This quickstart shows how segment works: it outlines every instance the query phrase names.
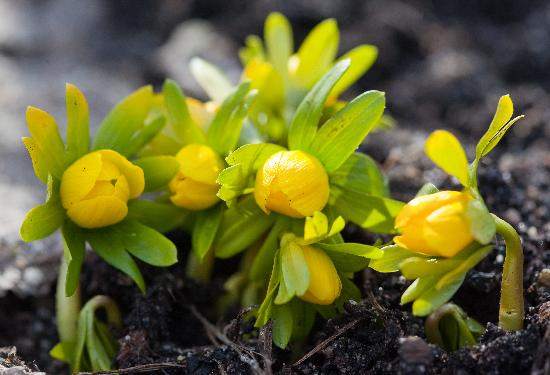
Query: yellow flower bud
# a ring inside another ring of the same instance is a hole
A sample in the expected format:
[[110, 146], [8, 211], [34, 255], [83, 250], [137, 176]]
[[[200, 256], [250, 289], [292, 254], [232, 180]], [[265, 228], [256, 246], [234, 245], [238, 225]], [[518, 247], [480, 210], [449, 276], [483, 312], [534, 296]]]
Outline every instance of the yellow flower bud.
[[222, 160], [214, 150], [208, 146], [200, 144], [190, 144], [182, 148], [178, 153], [176, 157], [180, 165], [180, 170], [168, 185], [172, 194], [170, 198], [173, 204], [180, 207], [192, 210], [200, 210], [208, 208], [217, 203], [219, 199], [216, 195], [218, 191], [219, 187], [216, 181], [220, 172], [224, 168], [224, 164]]
[[420, 253], [436, 256], [451, 257], [461, 251], [474, 240], [466, 213], [467, 203], [473, 199], [468, 193], [453, 191], [442, 191], [435, 193], [418, 197], [409, 202], [400, 212], [395, 221], [396, 228], [400, 230], [402, 234], [394, 238], [394, 242], [399, 246]]
[[128, 210], [127, 203], [129, 199], [136, 198], [144, 191], [144, 174], [142, 169], [128, 161], [125, 157], [112, 150], [99, 150], [85, 155], [76, 161], [66, 169], [62, 177], [60, 189], [61, 201], [70, 219], [83, 228], [98, 228], [116, 224], [126, 217]]
[[328, 176], [321, 162], [313, 156], [298, 150], [291, 151], [281, 151], [271, 156], [257, 173], [254, 193], [255, 199], [260, 208], [268, 214], [273, 211], [292, 217], [301, 218], [312, 215], [316, 211], [321, 211], [325, 206], [329, 197], [329, 185]]
[[335, 299], [339, 297], [342, 286], [340, 278], [332, 261], [326, 253], [320, 249], [310, 246], [303, 246], [303, 251], [306, 262], [308, 266], [310, 277], [310, 283], [306, 292], [300, 298], [305, 301], [320, 305], [327, 305], [333, 303]]

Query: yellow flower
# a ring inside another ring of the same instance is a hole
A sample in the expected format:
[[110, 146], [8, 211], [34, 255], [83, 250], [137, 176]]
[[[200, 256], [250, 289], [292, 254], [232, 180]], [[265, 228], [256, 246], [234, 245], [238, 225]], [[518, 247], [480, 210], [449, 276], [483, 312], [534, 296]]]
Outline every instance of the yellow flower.
[[306, 292], [300, 298], [305, 301], [320, 305], [327, 305], [333, 303], [335, 299], [339, 297], [342, 286], [340, 278], [332, 261], [326, 253], [320, 249], [310, 246], [302, 247], [305, 259], [308, 266], [310, 277], [310, 283]]
[[321, 211], [325, 206], [329, 197], [329, 185], [328, 176], [321, 162], [313, 156], [298, 150], [291, 151], [280, 151], [269, 158], [257, 173], [254, 193], [255, 199], [260, 208], [268, 214], [273, 211], [292, 217], [301, 218], [312, 215], [316, 211]]
[[429, 255], [451, 257], [461, 251], [474, 240], [466, 213], [467, 203], [473, 199], [468, 193], [453, 191], [442, 191], [435, 193], [418, 197], [409, 202], [400, 212], [396, 219], [395, 226], [400, 229], [402, 234], [394, 238], [394, 242], [399, 246], [417, 252]]
[[174, 205], [192, 210], [200, 210], [208, 208], [217, 203], [219, 199], [216, 195], [218, 191], [219, 187], [216, 181], [219, 174], [224, 167], [223, 161], [213, 149], [208, 146], [200, 144], [190, 144], [182, 148], [178, 153], [176, 157], [180, 164], [180, 170], [170, 183], [169, 187], [172, 194], [171, 199]]
[[257, 89], [259, 93], [259, 100], [271, 106], [277, 106], [282, 105], [284, 98], [284, 84], [282, 79], [273, 66], [273, 65], [260, 59], [254, 59], [246, 65], [242, 75], [244, 80], [251, 80], [251, 89]]
[[128, 161], [125, 157], [112, 150], [99, 150], [85, 155], [76, 161], [63, 172], [60, 189], [62, 204], [71, 220], [83, 228], [99, 228], [118, 223], [126, 217], [128, 210], [127, 203], [129, 199], [136, 198], [144, 191], [144, 174], [142, 169]]

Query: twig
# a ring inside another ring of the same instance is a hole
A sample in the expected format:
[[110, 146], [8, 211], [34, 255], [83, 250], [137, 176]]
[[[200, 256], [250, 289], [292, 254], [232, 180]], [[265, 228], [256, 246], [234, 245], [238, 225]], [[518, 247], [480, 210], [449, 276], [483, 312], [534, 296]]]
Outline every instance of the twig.
[[332, 335], [316, 346], [309, 352], [291, 366], [292, 367], [298, 366], [311, 357], [325, 348], [333, 341], [349, 330], [353, 328], [357, 323], [364, 319], [363, 317], [350, 322], [343, 327], [339, 329], [336, 333]]
[[121, 374], [126, 374], [132, 372], [142, 372], [159, 370], [171, 368], [186, 368], [186, 365], [182, 365], [175, 363], [160, 363], [156, 364], [151, 364], [139, 365], [121, 369], [105, 371], [91, 372], [79, 372], [75, 375], [98, 375]]

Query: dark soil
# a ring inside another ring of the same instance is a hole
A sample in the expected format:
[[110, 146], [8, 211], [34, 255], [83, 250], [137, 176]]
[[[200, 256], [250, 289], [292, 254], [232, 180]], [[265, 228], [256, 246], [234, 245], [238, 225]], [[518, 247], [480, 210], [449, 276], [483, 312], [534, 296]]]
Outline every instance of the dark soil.
[[[423, 183], [431, 179], [443, 187], [457, 187], [422, 156], [422, 143], [426, 133], [440, 127], [449, 128], [462, 140], [470, 153], [489, 122], [499, 96], [511, 92], [518, 111], [527, 117], [513, 129], [480, 168], [480, 186], [490, 210], [513, 224], [524, 239], [526, 316], [524, 331], [506, 334], [496, 326], [504, 245], [500, 242], [496, 250], [470, 273], [453, 300], [488, 328], [477, 346], [448, 354], [424, 341], [423, 321], [410, 315], [410, 306], [399, 306], [399, 297], [408, 283], [396, 274], [377, 274], [368, 270], [360, 277], [364, 299], [360, 304], [349, 303], [343, 316], [326, 322], [318, 320], [306, 346], [285, 351], [271, 348], [268, 328], [259, 334], [235, 311], [218, 320], [214, 301], [223, 293], [222, 280], [236, 268], [235, 261], [217, 263], [213, 285], [205, 287], [184, 279], [184, 264], [167, 269], [144, 268], [149, 292], [142, 297], [128, 279], [90, 254], [85, 262], [83, 277], [84, 295], [109, 294], [121, 305], [125, 319], [124, 330], [118, 333], [120, 350], [114, 364], [117, 368], [140, 367], [152, 374], [236, 374], [259, 373], [271, 363], [274, 374], [550, 374], [550, 288], [538, 280], [539, 273], [550, 266], [550, 141], [550, 114], [548, 110], [550, 82], [550, 4], [543, 1], [414, 1], [410, 2], [360, 1], [281, 1], [275, 6], [268, 2], [228, 1], [191, 1], [180, 7], [168, 1], [148, 2], [112, 2], [112, 19], [125, 33], [142, 27], [163, 39], [178, 22], [189, 17], [205, 17], [240, 44], [246, 34], [261, 32], [261, 23], [269, 10], [282, 10], [291, 20], [300, 39], [306, 30], [325, 17], [336, 16], [341, 27], [343, 50], [366, 41], [380, 47], [380, 60], [361, 82], [357, 90], [375, 88], [387, 91], [388, 111], [398, 120], [398, 128], [387, 133], [374, 133], [362, 148], [379, 161], [387, 171], [395, 198], [409, 200]], [[46, 354], [56, 341], [53, 294], [43, 298], [23, 299], [11, 294], [0, 299], [0, 347], [15, 345], [22, 359], [52, 374], [61, 374], [63, 368]], [[345, 235], [355, 240], [372, 241], [374, 236], [352, 227]], [[181, 252], [180, 259], [186, 259], [188, 237], [176, 237]], [[144, 63], [142, 67], [144, 77], [159, 81], [154, 68]]]

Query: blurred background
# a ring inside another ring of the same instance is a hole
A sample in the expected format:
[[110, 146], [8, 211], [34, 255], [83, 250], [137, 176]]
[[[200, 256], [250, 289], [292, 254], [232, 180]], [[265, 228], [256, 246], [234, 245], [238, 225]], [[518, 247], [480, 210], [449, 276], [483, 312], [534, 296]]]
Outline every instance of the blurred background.
[[[363, 149], [383, 165], [396, 199], [409, 199], [426, 180], [447, 186], [453, 183], [423, 156], [423, 144], [427, 133], [437, 128], [449, 128], [462, 140], [471, 156], [476, 141], [488, 126], [500, 95], [511, 93], [517, 112], [526, 114], [526, 118], [513, 128], [487, 160], [491, 168], [481, 167], [482, 188], [489, 207], [517, 227], [520, 233], [547, 249], [550, 241], [550, 2], [541, 0], [462, 0], [450, 1], [422, 0], [400, 1], [374, 0], [258, 0], [0, 0], [0, 346], [16, 344], [21, 354], [43, 366], [51, 362], [47, 355], [55, 335], [52, 292], [60, 248], [57, 237], [31, 244], [20, 244], [19, 226], [27, 210], [44, 199], [44, 189], [34, 176], [31, 162], [20, 139], [28, 134], [25, 122], [25, 106], [32, 105], [50, 112], [65, 131], [65, 82], [75, 83], [86, 94], [90, 105], [92, 131], [115, 103], [142, 85], [150, 83], [158, 87], [166, 77], [177, 79], [188, 95], [205, 98], [187, 69], [190, 58], [199, 56], [218, 65], [237, 83], [241, 70], [237, 52], [248, 34], [262, 34], [264, 18], [272, 11], [284, 12], [293, 25], [297, 45], [314, 25], [326, 18], [336, 17], [341, 30], [341, 53], [365, 42], [379, 47], [379, 58], [371, 70], [347, 94], [348, 98], [369, 88], [387, 92], [387, 110], [398, 122], [393, 130], [369, 135]], [[25, 332], [13, 332], [14, 326], [25, 327]]]

